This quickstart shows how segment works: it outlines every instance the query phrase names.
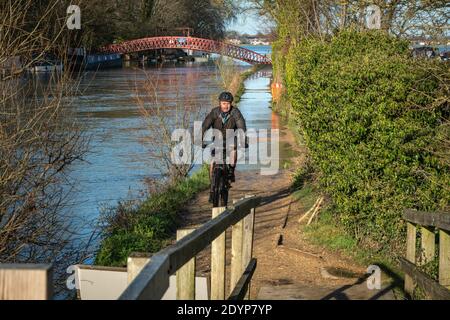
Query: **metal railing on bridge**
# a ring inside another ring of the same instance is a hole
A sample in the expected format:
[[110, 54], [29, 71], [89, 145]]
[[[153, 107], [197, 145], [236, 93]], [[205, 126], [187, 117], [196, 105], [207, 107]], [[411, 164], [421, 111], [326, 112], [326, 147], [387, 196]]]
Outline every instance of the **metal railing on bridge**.
[[185, 49], [205, 52], [214, 53], [234, 58], [252, 64], [256, 64], [271, 65], [272, 63], [270, 58], [266, 56], [245, 48], [215, 40], [192, 37], [165, 36], [163, 37], [152, 37], [125, 41], [121, 43], [110, 44], [100, 48], [99, 51], [106, 53], [129, 53], [161, 49]]

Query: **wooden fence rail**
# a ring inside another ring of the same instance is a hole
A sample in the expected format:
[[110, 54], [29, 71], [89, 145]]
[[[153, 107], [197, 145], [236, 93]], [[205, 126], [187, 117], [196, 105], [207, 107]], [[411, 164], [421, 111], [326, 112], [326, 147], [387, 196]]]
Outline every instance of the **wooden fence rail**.
[[[424, 212], [407, 209], [402, 216], [407, 223], [407, 238], [406, 259], [400, 259], [400, 265], [405, 274], [405, 292], [412, 296], [416, 285], [420, 286], [431, 298], [450, 300], [450, 214], [443, 212]], [[420, 271], [419, 266], [423, 265], [435, 259], [436, 245], [438, 241], [439, 263], [439, 271], [438, 282], [427, 276], [424, 272]], [[421, 234], [420, 255], [417, 254], [417, 237], [419, 226]]]
[[[235, 262], [231, 264], [231, 269], [240, 271], [239, 276], [233, 275], [233, 282], [231, 288], [233, 290], [249, 261], [244, 261], [242, 257], [244, 256], [246, 260], [251, 259], [251, 253], [246, 252], [251, 249], [252, 245], [248, 243], [244, 244], [244, 239], [253, 242], [253, 233], [254, 209], [260, 204], [261, 198], [250, 196], [236, 202], [232, 208], [213, 209], [214, 218], [197, 229], [184, 236], [181, 240], [152, 256], [150, 260], [141, 270], [128, 286], [119, 298], [121, 300], [133, 300], [146, 299], [157, 300], [161, 298], [169, 286], [169, 277], [182, 267], [216, 239], [222, 243], [213, 247], [213, 264], [211, 290], [214, 294], [212, 299], [223, 299], [224, 295], [225, 285], [220, 285], [218, 290], [213, 287], [224, 281], [225, 268], [220, 265], [225, 261], [222, 250], [226, 249], [221, 238], [229, 227], [234, 227], [233, 236], [237, 237], [239, 243], [235, 244], [233, 252]], [[247, 231], [251, 232], [252, 236], [244, 235], [242, 226], [247, 225]], [[215, 263], [214, 253], [221, 255]], [[183, 275], [190, 275], [184, 271]], [[191, 288], [187, 288], [190, 292], [192, 292]], [[181, 293], [181, 296], [187, 296]]]

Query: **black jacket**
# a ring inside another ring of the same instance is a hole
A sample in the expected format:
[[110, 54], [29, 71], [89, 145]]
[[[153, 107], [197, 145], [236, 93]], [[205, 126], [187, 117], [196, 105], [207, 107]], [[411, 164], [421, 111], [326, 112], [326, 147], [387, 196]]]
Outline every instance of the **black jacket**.
[[230, 112], [230, 117], [224, 125], [222, 122], [220, 107], [215, 107], [206, 117], [202, 124], [202, 138], [207, 130], [212, 127], [212, 128], [220, 130], [222, 134], [224, 141], [226, 140], [226, 130], [229, 129], [238, 130], [236, 129], [241, 129], [246, 133], [246, 123], [244, 118], [238, 108], [232, 106]]

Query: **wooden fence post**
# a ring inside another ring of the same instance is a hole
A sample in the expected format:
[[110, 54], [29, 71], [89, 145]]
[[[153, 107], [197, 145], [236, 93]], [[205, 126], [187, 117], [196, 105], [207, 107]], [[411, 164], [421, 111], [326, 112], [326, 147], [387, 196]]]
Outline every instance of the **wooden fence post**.
[[[252, 208], [247, 216], [243, 220], [244, 225], [243, 226], [243, 241], [242, 264], [242, 270], [245, 270], [250, 262], [253, 256], [253, 246], [254, 232], [255, 212], [255, 208]], [[250, 284], [249, 284], [247, 293], [246, 298], [249, 299], [250, 297]], [[246, 195], [245, 198], [253, 197], [253, 195]]]
[[244, 268], [243, 257], [244, 223], [244, 219], [242, 219], [232, 226], [231, 252], [231, 260], [230, 291], [232, 292], [239, 280], [242, 275]]
[[[413, 223], [407, 222], [407, 240], [406, 259], [412, 263], [415, 264], [416, 251], [416, 227]], [[413, 280], [410, 276], [406, 275], [405, 276], [405, 292], [412, 296], [414, 289], [414, 284]]]
[[[220, 234], [216, 239], [212, 241], [211, 248], [211, 286], [210, 284], [211, 292], [211, 300], [225, 300], [225, 268], [226, 246], [226, 236], [225, 232]], [[226, 210], [226, 207], [216, 207], [212, 209], [212, 218], [216, 217]]]
[[[195, 256], [185, 264], [176, 272], [177, 292], [177, 300], [195, 300], [195, 272], [196, 260]], [[196, 229], [181, 229], [177, 231], [177, 241], [181, 240], [181, 239], [189, 234]]]
[[0, 264], [0, 300], [47, 300], [52, 298], [53, 292], [52, 266], [47, 264]]
[[422, 250], [420, 259], [421, 263], [421, 264], [425, 264], [433, 260], [435, 255], [435, 235], [434, 228], [432, 227], [428, 227], [422, 226], [421, 229], [421, 246]]
[[132, 281], [139, 273], [142, 269], [151, 259], [151, 254], [147, 253], [141, 253], [133, 252], [135, 253], [131, 253], [127, 260], [127, 280], [128, 284], [132, 282]]
[[439, 251], [439, 282], [441, 285], [450, 289], [450, 231], [440, 230], [439, 233], [439, 242], [440, 246]]

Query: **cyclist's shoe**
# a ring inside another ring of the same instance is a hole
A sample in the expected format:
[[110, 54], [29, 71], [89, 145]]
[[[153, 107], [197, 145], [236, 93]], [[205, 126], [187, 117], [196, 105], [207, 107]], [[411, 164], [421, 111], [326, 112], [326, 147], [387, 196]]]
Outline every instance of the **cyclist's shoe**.
[[213, 193], [214, 192], [210, 191], [209, 196], [209, 200], [208, 201], [209, 203], [213, 203]]

